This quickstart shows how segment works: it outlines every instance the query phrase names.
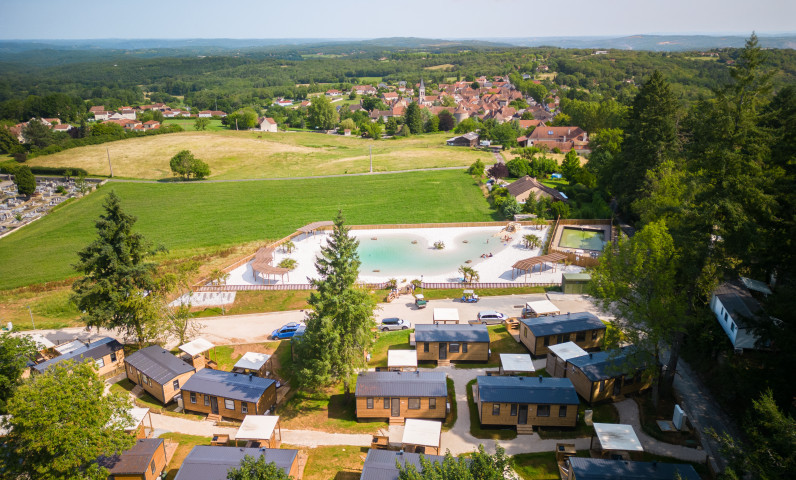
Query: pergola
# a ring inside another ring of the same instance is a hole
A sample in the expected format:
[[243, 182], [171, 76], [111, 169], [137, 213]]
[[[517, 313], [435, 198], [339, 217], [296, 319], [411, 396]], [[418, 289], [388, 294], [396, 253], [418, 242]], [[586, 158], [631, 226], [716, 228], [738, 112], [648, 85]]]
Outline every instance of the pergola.
[[204, 338], [200, 337], [192, 341], [178, 347], [181, 351], [187, 354], [191, 359], [191, 365], [195, 367], [198, 370], [205, 367], [206, 365], [212, 368], [218, 364], [208, 357], [204, 357], [204, 353], [212, 349], [216, 346]]
[[281, 443], [281, 427], [279, 423], [279, 416], [271, 415], [246, 415], [243, 420], [236, 434], [235, 441], [247, 441], [247, 446], [253, 446], [256, 442], [258, 448], [278, 448]]
[[531, 316], [537, 317], [549, 315], [559, 315], [561, 310], [548, 300], [542, 300], [536, 301], [526, 302], [526, 309], [533, 314]]
[[[145, 407], [133, 407], [128, 410], [128, 412], [133, 419], [133, 425], [125, 426], [125, 432], [132, 434], [138, 438], [148, 438], [153, 434], [154, 430], [150, 413], [150, 409]], [[145, 421], [148, 417], [149, 421], [149, 425], [148, 427]]]
[[[549, 263], [555, 272], [555, 263], [560, 262], [568, 257], [564, 254], [556, 252], [545, 255], [524, 259], [517, 262], [512, 266], [512, 279], [516, 278], [518, 271], [523, 273], [518, 273], [521, 275], [527, 275], [532, 272], [533, 268], [537, 265], [544, 265], [545, 263]], [[542, 269], [540, 266], [540, 274], [542, 273]]]
[[433, 324], [446, 324], [450, 323], [457, 324], [459, 323], [459, 318], [458, 309], [454, 308], [435, 308], [433, 314]]
[[254, 258], [251, 263], [252, 270], [255, 280], [258, 272], [262, 275], [265, 275], [270, 280], [271, 275], [277, 276], [279, 274], [284, 282], [284, 275], [289, 274], [289, 269], [271, 265], [273, 258], [274, 248], [263, 248], [259, 249], [256, 253]]
[[531, 374], [535, 374], [535, 369], [530, 354], [514, 354], [500, 353], [500, 371], [501, 375], [508, 375]]
[[388, 350], [388, 371], [416, 371], [418, 366], [417, 357], [417, 350]]
[[595, 433], [590, 442], [590, 449], [595, 450], [594, 442], [595, 435], [598, 440], [599, 450], [604, 456], [620, 457], [626, 460], [631, 452], [643, 452], [644, 450], [634, 430], [633, 426], [624, 424], [593, 423]]
[[334, 225], [334, 221], [320, 221], [318, 222], [313, 222], [297, 229], [297, 231], [304, 234], [308, 234], [312, 233], [314, 236], [317, 230], [325, 227], [329, 227]]
[[233, 372], [247, 374], [252, 372], [259, 376], [265, 377], [271, 364], [271, 355], [255, 352], [246, 352], [241, 358], [233, 367]]
[[441, 435], [441, 429], [442, 423], [438, 421], [415, 419], [406, 419], [402, 440], [402, 447], [408, 452], [431, 454], [435, 455], [439, 454]]

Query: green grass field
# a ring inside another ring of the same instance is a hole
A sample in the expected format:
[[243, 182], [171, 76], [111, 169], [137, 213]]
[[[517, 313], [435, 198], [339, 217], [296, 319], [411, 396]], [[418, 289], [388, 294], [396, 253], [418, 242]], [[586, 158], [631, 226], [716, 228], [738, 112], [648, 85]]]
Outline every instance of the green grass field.
[[[174, 124], [179, 125], [185, 130], [190, 131], [194, 131], [195, 118], [187, 119], [174, 119], [164, 119], [163, 125], [170, 125]], [[228, 130], [228, 128], [222, 125], [221, 120], [209, 119], [210, 121], [209, 125], [207, 126], [206, 131], [217, 131]]]
[[95, 239], [94, 224], [101, 212], [102, 201], [112, 188], [121, 197], [124, 210], [139, 217], [135, 229], [153, 242], [167, 246], [171, 258], [189, 255], [193, 249], [278, 239], [313, 221], [332, 220], [340, 208], [349, 224], [375, 224], [470, 221], [487, 221], [495, 219], [486, 201], [470, 177], [458, 170], [284, 181], [258, 181], [206, 184], [157, 184], [113, 183], [82, 199], [70, 204], [0, 240], [0, 290], [67, 278], [76, 274], [72, 266], [77, 260], [76, 252]]

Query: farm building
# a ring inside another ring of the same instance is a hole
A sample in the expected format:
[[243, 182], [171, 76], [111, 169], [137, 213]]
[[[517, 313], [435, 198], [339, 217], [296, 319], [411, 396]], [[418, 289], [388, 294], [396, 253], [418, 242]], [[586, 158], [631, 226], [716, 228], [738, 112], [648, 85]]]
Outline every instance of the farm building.
[[60, 355], [32, 367], [33, 373], [42, 373], [52, 366], [66, 360], [70, 360], [78, 362], [92, 360], [96, 366], [99, 375], [104, 375], [112, 372], [121, 366], [124, 360], [124, 355], [123, 346], [116, 340], [109, 337], [105, 337], [92, 343], [74, 342], [74, 348], [71, 347], [66, 351]]
[[579, 399], [572, 382], [566, 379], [544, 377], [478, 376], [474, 393], [481, 425], [516, 425], [519, 433], [532, 434], [534, 426], [553, 426], [574, 427], [577, 422], [577, 414]]
[[489, 335], [486, 325], [480, 325], [448, 324], [446, 325], [417, 325], [415, 329], [415, 338], [418, 361], [436, 361], [440, 364], [446, 364], [452, 361], [474, 361], [487, 362], [489, 358]]
[[649, 387], [651, 383], [651, 379], [642, 374], [649, 362], [643, 358], [636, 358], [633, 347], [625, 347], [617, 351], [597, 352], [569, 359], [566, 377], [570, 379], [581, 397], [590, 403], [608, 399], [637, 392]]
[[456, 137], [451, 138], [446, 141], [447, 146], [459, 146], [474, 147], [478, 146], [479, 135], [474, 132], [470, 132], [463, 135]]
[[363, 372], [358, 375], [355, 394], [356, 400], [356, 415], [358, 419], [369, 418], [387, 418], [400, 423], [406, 418], [442, 418], [446, 417], [447, 395], [446, 375], [442, 372], [427, 371], [419, 372]]
[[276, 403], [276, 381], [259, 377], [209, 369], [202, 369], [189, 378], [182, 388], [181, 392], [184, 409], [210, 415], [241, 420], [248, 414], [262, 415], [273, 409]]
[[590, 274], [586, 273], [564, 273], [562, 276], [562, 290], [564, 294], [582, 294], [586, 293], [586, 288], [591, 278]]
[[236, 448], [230, 447], [198, 445], [193, 448], [183, 462], [174, 480], [225, 480], [229, 469], [239, 467], [242, 461], [247, 455], [256, 458], [265, 457], [266, 463], [273, 463], [294, 479], [300, 478], [301, 473], [299, 469], [298, 450], [288, 449], [253, 448]]
[[165, 443], [163, 439], [157, 438], [150, 439], [138, 439], [134, 446], [120, 454], [107, 457], [99, 457], [98, 464], [109, 470], [109, 480], [152, 480], [159, 479], [167, 463]]
[[125, 361], [127, 378], [141, 387], [147, 392], [164, 404], [171, 402], [175, 397], [179, 396], [180, 387], [196, 372], [195, 368], [159, 346], [153, 345], [140, 350], [127, 357]]
[[588, 312], [578, 312], [559, 315], [525, 319], [521, 319], [520, 339], [533, 355], [544, 355], [548, 353], [548, 346], [572, 341], [585, 350], [601, 347], [605, 334], [606, 326], [594, 315]]

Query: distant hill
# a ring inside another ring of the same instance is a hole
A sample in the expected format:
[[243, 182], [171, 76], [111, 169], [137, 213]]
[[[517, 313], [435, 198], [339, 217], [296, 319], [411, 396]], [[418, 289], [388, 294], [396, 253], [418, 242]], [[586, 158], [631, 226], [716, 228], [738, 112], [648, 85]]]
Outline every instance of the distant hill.
[[[741, 36], [676, 35], [635, 35], [616, 38], [602, 37], [539, 37], [517, 38], [503, 38], [494, 40], [509, 43], [513, 45], [530, 47], [547, 46], [566, 48], [588, 48], [663, 51], [681, 51], [720, 48], [738, 48], [743, 47], [747, 37]], [[758, 36], [761, 47], [788, 49], [796, 49], [796, 35], [783, 35], [781, 36]]]

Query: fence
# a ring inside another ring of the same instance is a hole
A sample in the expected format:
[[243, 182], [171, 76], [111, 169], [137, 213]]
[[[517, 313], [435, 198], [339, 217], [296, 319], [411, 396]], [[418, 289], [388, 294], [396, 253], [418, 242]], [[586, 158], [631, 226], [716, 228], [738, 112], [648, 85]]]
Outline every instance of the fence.
[[[193, 288], [195, 292], [220, 292], [243, 291], [299, 291], [314, 290], [314, 286], [310, 284], [275, 284], [271, 285], [206, 285]], [[386, 283], [378, 283], [374, 284], [360, 284], [363, 288], [379, 290], [388, 288]]]
[[561, 282], [546, 282], [524, 283], [510, 283], [506, 282], [490, 283], [469, 283], [460, 282], [456, 283], [422, 283], [422, 288], [434, 290], [437, 289], [459, 289], [463, 288], [472, 289], [486, 289], [509, 288], [538, 287], [548, 287], [561, 286]]

